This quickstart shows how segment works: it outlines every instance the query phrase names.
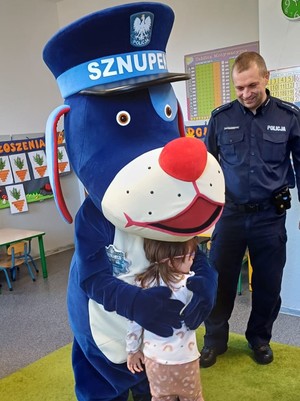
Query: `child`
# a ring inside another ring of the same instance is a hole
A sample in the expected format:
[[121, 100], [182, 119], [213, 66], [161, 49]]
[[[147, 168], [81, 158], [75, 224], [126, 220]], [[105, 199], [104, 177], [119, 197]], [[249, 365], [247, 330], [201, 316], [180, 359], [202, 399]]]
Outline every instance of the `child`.
[[[195, 331], [189, 330], [183, 322], [181, 328], [174, 330], [173, 336], [165, 338], [145, 330], [135, 322], [129, 322], [126, 340], [128, 356], [127, 361], [127, 367], [133, 373], [142, 371], [144, 364], [150, 386], [152, 401], [157, 401], [163, 398], [169, 401], [184, 400], [203, 401], [199, 364], [199, 351], [198, 351]], [[144, 239], [144, 246], [145, 254], [150, 264], [145, 272], [137, 275], [136, 282], [143, 288], [158, 286], [168, 286], [172, 291], [171, 298], [181, 300], [186, 306], [191, 299], [193, 293], [186, 288], [186, 280], [194, 274], [190, 269], [194, 259], [198, 243], [198, 239], [194, 238], [185, 242], [168, 242]]]

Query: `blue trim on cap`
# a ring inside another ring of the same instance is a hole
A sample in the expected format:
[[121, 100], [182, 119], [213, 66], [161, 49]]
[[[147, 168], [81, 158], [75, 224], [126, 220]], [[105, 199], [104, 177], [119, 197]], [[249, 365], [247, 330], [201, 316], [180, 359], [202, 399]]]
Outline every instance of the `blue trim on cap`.
[[66, 98], [71, 95], [79, 92], [84, 89], [90, 88], [94, 86], [108, 84], [132, 78], [163, 73], [168, 72], [165, 52], [154, 50], [149, 51], [139, 51], [107, 56], [86, 62], [76, 66], [61, 74], [57, 79], [57, 83], [59, 87], [62, 97]]

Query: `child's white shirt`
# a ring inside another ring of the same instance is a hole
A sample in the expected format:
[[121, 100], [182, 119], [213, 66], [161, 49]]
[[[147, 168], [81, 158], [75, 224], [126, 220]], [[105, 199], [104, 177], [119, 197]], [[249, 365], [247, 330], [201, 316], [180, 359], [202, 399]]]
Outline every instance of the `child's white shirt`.
[[[174, 334], [170, 337], [161, 337], [149, 331], [145, 330], [135, 322], [129, 321], [126, 339], [126, 348], [127, 352], [136, 352], [137, 350], [141, 350], [145, 356], [162, 364], [181, 364], [193, 361], [199, 358], [200, 355], [198, 350], [195, 331], [188, 329], [183, 321], [181, 329], [174, 329]], [[195, 274], [191, 272], [182, 276], [184, 278], [173, 286], [172, 294], [171, 298], [179, 300], [186, 305], [190, 302], [193, 294], [186, 286], [186, 280]], [[166, 286], [162, 279], [160, 279], [160, 286]]]

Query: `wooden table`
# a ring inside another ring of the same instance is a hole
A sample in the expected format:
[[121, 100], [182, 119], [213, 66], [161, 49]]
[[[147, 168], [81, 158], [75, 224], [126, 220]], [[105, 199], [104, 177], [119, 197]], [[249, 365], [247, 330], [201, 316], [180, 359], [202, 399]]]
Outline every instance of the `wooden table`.
[[36, 238], [38, 239], [39, 249], [42, 269], [43, 275], [43, 279], [48, 277], [46, 261], [45, 253], [44, 248], [43, 237], [46, 233], [41, 231], [36, 231], [24, 229], [6, 228], [0, 228], [0, 246], [8, 246], [13, 243], [20, 241], [25, 240], [31, 241], [31, 239]]

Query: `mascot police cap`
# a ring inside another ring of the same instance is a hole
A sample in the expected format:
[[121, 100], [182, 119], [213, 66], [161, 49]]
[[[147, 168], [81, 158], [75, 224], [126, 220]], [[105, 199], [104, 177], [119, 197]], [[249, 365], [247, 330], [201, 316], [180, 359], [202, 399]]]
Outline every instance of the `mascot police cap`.
[[102, 95], [133, 90], [163, 83], [190, 79], [189, 75], [181, 73], [169, 73], [167, 67], [165, 49], [174, 21], [174, 13], [170, 7], [160, 3], [143, 2], [123, 5], [102, 10], [86, 16], [78, 20], [59, 31], [47, 44], [44, 49], [43, 56], [45, 62], [57, 80], [62, 97], [66, 98], [78, 92], [91, 93]]

